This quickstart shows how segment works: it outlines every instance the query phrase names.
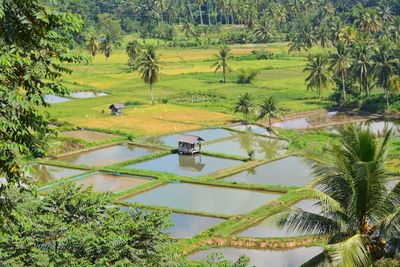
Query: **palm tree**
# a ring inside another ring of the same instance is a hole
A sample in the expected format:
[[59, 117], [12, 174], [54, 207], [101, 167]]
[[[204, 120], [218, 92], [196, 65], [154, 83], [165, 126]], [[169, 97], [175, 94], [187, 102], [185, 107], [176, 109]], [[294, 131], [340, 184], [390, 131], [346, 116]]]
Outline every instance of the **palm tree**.
[[237, 112], [243, 113], [246, 122], [248, 120], [248, 116], [251, 111], [253, 108], [252, 98], [250, 94], [246, 92], [246, 93], [239, 95], [238, 101], [235, 104], [234, 109], [234, 113], [239, 113]]
[[341, 41], [340, 40], [336, 46], [336, 51], [332, 53], [331, 53], [329, 58], [330, 64], [329, 69], [333, 71], [336, 75], [340, 76], [342, 83], [342, 87], [343, 99], [346, 100], [345, 78], [350, 67], [351, 66], [349, 54], [350, 54], [350, 51], [346, 49], [345, 43]]
[[377, 48], [376, 48], [372, 57], [373, 63], [374, 75], [377, 80], [377, 84], [384, 89], [385, 96], [387, 104], [387, 108], [389, 109], [389, 96], [388, 89], [390, 85], [392, 77], [395, 75], [397, 67], [399, 66], [399, 59], [398, 59], [388, 43], [383, 43]]
[[340, 30], [338, 34], [338, 38], [339, 40], [344, 42], [347, 46], [351, 46], [356, 42], [357, 38], [357, 33], [354, 29], [354, 28], [350, 26], [346, 26]]
[[199, 11], [200, 23], [202, 25], [204, 24], [203, 19], [202, 9], [201, 8], [204, 3], [205, 0], [195, 0], [195, 2], [198, 6]]
[[283, 5], [279, 4], [275, 4], [272, 8], [272, 12], [274, 17], [278, 22], [280, 24], [282, 24], [286, 22], [287, 15], [287, 11]]
[[297, 209], [289, 213], [286, 221], [280, 221], [280, 225], [285, 225], [290, 230], [295, 230], [304, 234], [319, 234], [328, 236], [328, 244], [325, 251], [308, 262], [311, 266], [316, 266], [320, 263], [328, 261], [334, 266], [372, 266], [372, 262], [384, 256], [390, 256], [399, 252], [400, 232], [400, 182], [391, 191], [385, 187], [388, 177], [385, 166], [387, 160], [388, 144], [391, 134], [390, 130], [386, 135], [381, 143], [369, 129], [364, 129], [360, 126], [351, 126], [341, 131], [340, 143], [332, 146], [329, 152], [327, 163], [313, 163], [314, 174], [318, 177], [314, 182], [315, 189], [309, 189], [310, 195], [317, 199], [322, 209], [320, 214], [310, 213]]
[[265, 18], [264, 17], [258, 25], [257, 24], [254, 33], [259, 42], [267, 42], [270, 37], [274, 34], [275, 30], [275, 26], [272, 21]]
[[149, 84], [151, 101], [151, 104], [154, 105], [153, 90], [152, 91], [153, 84], [159, 81], [160, 77], [160, 65], [158, 56], [154, 47], [150, 46], [145, 49], [139, 59], [138, 66], [139, 71], [141, 74], [144, 82]]
[[372, 74], [372, 63], [370, 57], [370, 48], [365, 42], [361, 42], [357, 44], [353, 52], [353, 58], [354, 60], [352, 64], [351, 68], [353, 72], [357, 78], [360, 86], [360, 92], [362, 87], [363, 88], [368, 98], [370, 95], [370, 78]]
[[141, 48], [139, 42], [135, 40], [133, 41], [128, 42], [126, 49], [126, 53], [128, 54], [129, 58], [129, 64], [130, 66], [134, 66], [138, 57], [139, 56], [141, 52]]
[[195, 36], [197, 33], [197, 31], [193, 24], [190, 23], [186, 20], [184, 24], [182, 25], [181, 29], [184, 34], [188, 40], [190, 37], [191, 36]]
[[107, 35], [102, 41], [100, 44], [100, 50], [105, 56], [106, 57], [106, 61], [108, 61], [108, 59], [110, 56], [112, 52], [114, 47], [114, 43], [111, 36], [109, 35]]
[[307, 89], [311, 89], [315, 88], [317, 90], [318, 96], [319, 98], [321, 95], [321, 90], [327, 88], [329, 83], [331, 80], [326, 66], [327, 64], [327, 57], [321, 54], [316, 54], [318, 55], [309, 55], [308, 60], [308, 62], [304, 70], [310, 72], [309, 76], [306, 78], [307, 88]]
[[229, 47], [225, 45], [222, 45], [220, 49], [218, 54], [216, 55], [215, 56], [217, 61], [211, 66], [214, 67], [215, 67], [215, 72], [219, 71], [222, 67], [223, 77], [223, 82], [226, 83], [227, 79], [226, 77], [227, 73], [227, 72], [231, 70], [231, 68], [228, 62], [229, 60], [233, 58], [233, 56]]
[[271, 96], [269, 97], [267, 97], [259, 107], [259, 114], [258, 119], [262, 119], [266, 117], [267, 115], [268, 119], [270, 128], [271, 126], [272, 128], [271, 118], [277, 118], [277, 114], [276, 113], [278, 109], [277, 106], [278, 101], [275, 97]]
[[189, 13], [192, 21], [194, 21], [194, 18], [191, 6], [190, 0], [186, 0], [187, 9], [189, 10]]
[[90, 54], [94, 57], [95, 57], [99, 49], [99, 44], [97, 40], [97, 36], [95, 35], [91, 35], [87, 48]]

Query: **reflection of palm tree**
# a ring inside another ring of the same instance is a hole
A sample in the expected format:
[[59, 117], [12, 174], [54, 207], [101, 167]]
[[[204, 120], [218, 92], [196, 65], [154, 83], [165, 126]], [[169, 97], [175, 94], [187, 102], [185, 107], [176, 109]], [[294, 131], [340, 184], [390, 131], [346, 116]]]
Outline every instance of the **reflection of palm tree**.
[[45, 165], [38, 164], [31, 167], [32, 169], [33, 174], [34, 178], [38, 180], [41, 184], [45, 184], [49, 183], [52, 179], [52, 175], [49, 171], [47, 166]]
[[242, 149], [245, 151], [247, 151], [252, 148], [253, 138], [255, 137], [253, 134], [249, 133], [236, 133], [239, 144], [241, 149]]
[[266, 159], [271, 159], [280, 156], [283, 148], [282, 143], [282, 141], [278, 139], [267, 138], [257, 137], [257, 139], [256, 139], [259, 149], [259, 153], [263, 154]]

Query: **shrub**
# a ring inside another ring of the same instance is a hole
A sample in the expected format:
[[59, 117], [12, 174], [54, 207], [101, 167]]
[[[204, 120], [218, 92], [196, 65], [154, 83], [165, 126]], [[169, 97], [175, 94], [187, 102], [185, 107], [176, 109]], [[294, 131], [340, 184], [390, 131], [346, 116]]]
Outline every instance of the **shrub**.
[[251, 51], [251, 52], [253, 56], [254, 55], [257, 60], [261, 60], [272, 59], [273, 57], [273, 53], [267, 50], [255, 50]]
[[249, 84], [254, 80], [258, 73], [258, 71], [257, 70], [249, 69], [239, 69], [238, 68], [237, 73], [238, 78], [237, 83], [242, 84]]

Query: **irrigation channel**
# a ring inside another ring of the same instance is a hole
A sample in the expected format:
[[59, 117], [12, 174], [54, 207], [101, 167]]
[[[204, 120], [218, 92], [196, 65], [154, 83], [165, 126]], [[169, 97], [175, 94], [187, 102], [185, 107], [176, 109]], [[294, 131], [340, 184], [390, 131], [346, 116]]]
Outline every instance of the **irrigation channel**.
[[[195, 155], [178, 155], [176, 151], [178, 134], [158, 137], [147, 138], [138, 143], [125, 142], [113, 143], [113, 136], [99, 136], [103, 141], [109, 138], [109, 144], [59, 156], [49, 159], [42, 159], [32, 165], [33, 175], [41, 185], [40, 192], [44, 194], [58, 183], [65, 181], [73, 181], [85, 187], [92, 186], [97, 192], [110, 192], [115, 195], [116, 203], [124, 211], [138, 205], [161, 208], [171, 211], [171, 221], [173, 225], [168, 231], [185, 253], [193, 260], [199, 260], [214, 252], [220, 252], [233, 261], [243, 254], [248, 255], [255, 266], [264, 266], [267, 261], [269, 266], [297, 266], [321, 252], [324, 237], [316, 236], [303, 236], [295, 231], [277, 228], [274, 222], [277, 214], [288, 209], [299, 208], [318, 214], [321, 210], [313, 200], [305, 199], [300, 190], [306, 188], [314, 178], [305, 158], [301, 155], [293, 155], [287, 152], [288, 142], [276, 133], [258, 125], [246, 125], [236, 124], [226, 127], [193, 131], [186, 134], [201, 136], [205, 141], [202, 146], [202, 153]], [[335, 133], [339, 123], [360, 123], [365, 127], [369, 127], [377, 134], [381, 134], [390, 126], [400, 131], [400, 123], [379, 121], [358, 115], [347, 116], [337, 113], [326, 113], [318, 116], [314, 114], [291, 118], [284, 121], [274, 122], [274, 127], [300, 130], [316, 128]], [[75, 131], [77, 138], [97, 137], [96, 133]], [[254, 150], [254, 160], [248, 160], [248, 149]], [[67, 136], [74, 137], [74, 131], [70, 131]]]

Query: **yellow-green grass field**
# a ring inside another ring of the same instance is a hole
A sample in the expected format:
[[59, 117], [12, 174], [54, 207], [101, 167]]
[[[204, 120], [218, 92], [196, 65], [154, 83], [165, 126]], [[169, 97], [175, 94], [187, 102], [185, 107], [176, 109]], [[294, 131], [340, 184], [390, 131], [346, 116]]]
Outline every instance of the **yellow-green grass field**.
[[[68, 65], [73, 71], [72, 75], [64, 76], [62, 80], [67, 87], [74, 91], [88, 90], [107, 92], [109, 96], [97, 98], [76, 100], [64, 103], [54, 104], [49, 110], [51, 116], [61, 122], [66, 122], [80, 127], [111, 130], [116, 129], [136, 137], [165, 134], [225, 124], [229, 120], [240, 118], [241, 114], [233, 114], [232, 105], [240, 93], [248, 92], [254, 96], [255, 102], [259, 102], [267, 96], [273, 96], [279, 99], [281, 107], [287, 112], [295, 112], [323, 108], [332, 104], [326, 100], [320, 100], [316, 97], [316, 93], [306, 90], [305, 80], [306, 74], [302, 72], [306, 62], [305, 54], [297, 55], [287, 55], [287, 44], [282, 43], [263, 45], [232, 45], [232, 53], [237, 58], [230, 61], [233, 70], [229, 75], [228, 83], [222, 84], [222, 73], [215, 73], [211, 66], [218, 48], [162, 48], [158, 50], [162, 64], [162, 74], [161, 81], [154, 86], [155, 106], [150, 106], [148, 85], [143, 83], [137, 71], [130, 71], [127, 64], [128, 58], [123, 48], [115, 50], [107, 62], [102, 54], [92, 59], [89, 64]], [[235, 70], [241, 68], [252, 68], [260, 72], [252, 84], [245, 85], [237, 84]], [[248, 60], [245, 56], [251, 54], [251, 50], [268, 50], [274, 53], [274, 59], [266, 60]], [[113, 117], [109, 115], [108, 105], [116, 102], [129, 103], [123, 115], [118, 117]], [[207, 101], [199, 101], [192, 104], [192, 97], [200, 94], [206, 95]], [[331, 90], [324, 92], [324, 97], [331, 93]]]

